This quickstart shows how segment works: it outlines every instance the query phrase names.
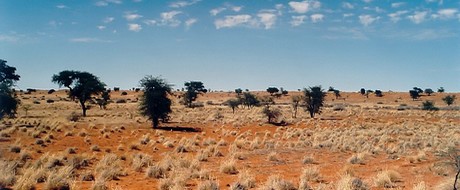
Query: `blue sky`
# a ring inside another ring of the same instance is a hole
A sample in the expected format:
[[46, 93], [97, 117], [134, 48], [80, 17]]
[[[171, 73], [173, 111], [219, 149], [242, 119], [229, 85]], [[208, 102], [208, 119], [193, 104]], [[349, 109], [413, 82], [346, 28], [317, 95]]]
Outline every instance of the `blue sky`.
[[361, 88], [400, 91], [406, 91], [415, 86], [436, 89], [442, 85], [447, 91], [460, 91], [460, 1], [454, 0], [358, 0], [340, 1], [322, 0], [288, 1], [270, 0], [266, 1], [244, 0], [229, 1], [205, 0], [162, 1], [158, 0], [74, 0], [64, 1], [2, 0], [0, 4], [0, 59], [7, 60], [9, 65], [15, 66], [21, 76], [18, 88], [57, 88], [58, 86], [50, 82], [52, 75], [66, 69], [87, 71], [96, 75], [110, 87], [130, 88], [138, 85], [138, 81], [145, 75], [161, 76], [180, 89], [185, 81], [196, 80], [203, 81], [207, 88], [229, 90], [237, 88], [262, 90], [271, 85], [291, 90], [316, 85], [331, 86], [344, 91], [356, 91]]

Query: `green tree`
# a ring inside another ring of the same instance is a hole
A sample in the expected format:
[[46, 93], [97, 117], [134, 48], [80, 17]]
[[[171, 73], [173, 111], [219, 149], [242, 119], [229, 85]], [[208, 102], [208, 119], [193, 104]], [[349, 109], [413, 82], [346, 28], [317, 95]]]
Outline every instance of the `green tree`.
[[301, 99], [302, 101], [302, 96], [292, 96], [291, 99], [291, 104], [293, 108], [294, 112], [293, 115], [293, 119], [294, 117], [295, 119], [297, 114], [298, 108], [300, 105]]
[[374, 92], [377, 97], [382, 97], [383, 95], [382, 91], [380, 90], [375, 90], [375, 92]]
[[184, 97], [184, 103], [186, 106], [191, 108], [192, 106], [193, 101], [195, 101], [199, 93], [206, 93], [207, 91], [204, 86], [202, 82], [198, 81], [191, 81], [189, 82], [185, 82], [184, 87], [185, 85], [186, 91]]
[[444, 91], [446, 90], [442, 87], [438, 88], [437, 92], [440, 93], [446, 92]]
[[157, 128], [159, 124], [160, 118], [164, 122], [169, 118], [169, 114], [172, 112], [171, 107], [172, 102], [168, 95], [172, 93], [172, 89], [170, 85], [163, 79], [158, 77], [146, 76], [139, 82], [144, 91], [140, 98], [140, 106], [139, 108], [142, 115], [147, 116], [151, 121], [152, 119], [152, 124], [153, 128]]
[[238, 106], [241, 104], [240, 100], [236, 99], [230, 99], [226, 101], [225, 104], [226, 105], [232, 109], [233, 114], [235, 113], [235, 109], [239, 107]]
[[253, 94], [249, 92], [244, 92], [242, 97], [240, 99], [241, 103], [245, 106], [247, 106], [247, 108], [250, 108], [255, 106], [259, 106], [260, 104], [260, 102], [258, 98]]
[[434, 93], [434, 91], [430, 88], [428, 88], [424, 90], [424, 93], [428, 95], [428, 96], [432, 96], [430, 95]]
[[90, 73], [86, 72], [76, 71], [68, 71], [66, 70], [52, 76], [52, 81], [60, 86], [60, 87], [64, 86], [70, 89], [69, 90], [68, 95], [73, 99], [77, 98], [79, 102], [82, 109], [82, 114], [85, 118], [86, 112], [88, 108], [85, 104], [87, 100], [90, 100], [92, 95], [98, 95], [105, 91], [105, 84], [99, 80], [99, 78]]
[[336, 98], [337, 99], [338, 99], [342, 96], [341, 95], [339, 90], [335, 90], [333, 91]]
[[305, 87], [304, 92], [303, 100], [306, 107], [305, 109], [310, 113], [311, 118], [314, 118], [315, 113], [320, 114], [321, 112], [321, 108], [323, 107], [325, 99], [326, 93], [321, 87], [322, 86], [315, 86], [313, 87], [306, 88]]
[[16, 68], [11, 66], [6, 65], [7, 61], [5, 60], [0, 59], [0, 120], [5, 116], [13, 117], [16, 113], [19, 103], [19, 101], [16, 97], [14, 92], [12, 88], [19, 79], [21, 77], [14, 72], [16, 72]]
[[426, 100], [428, 101], [423, 102], [422, 105], [422, 110], [435, 111], [439, 110], [439, 108], [435, 107], [434, 102], [430, 101]]
[[455, 101], [456, 100], [456, 96], [454, 95], [449, 95], [445, 96], [442, 100], [449, 106], [452, 105]]
[[266, 91], [269, 93], [271, 94], [269, 95], [274, 95], [272, 94], [280, 92], [279, 91], [279, 89], [275, 87], [269, 87], [269, 89], [268, 87]]
[[237, 96], [240, 96], [242, 94], [243, 90], [240, 88], [236, 89], [235, 90], [235, 94], [236, 92]]
[[363, 88], [361, 88], [360, 91], [361, 95], [365, 95], [366, 94], [366, 90]]
[[409, 92], [411, 97], [414, 101], [420, 97], [420, 95], [418, 91], [416, 90], [410, 90]]
[[107, 105], [109, 104], [110, 96], [110, 90], [104, 90], [101, 95], [101, 98], [96, 99], [97, 104], [98, 104], [101, 109], [106, 109]]

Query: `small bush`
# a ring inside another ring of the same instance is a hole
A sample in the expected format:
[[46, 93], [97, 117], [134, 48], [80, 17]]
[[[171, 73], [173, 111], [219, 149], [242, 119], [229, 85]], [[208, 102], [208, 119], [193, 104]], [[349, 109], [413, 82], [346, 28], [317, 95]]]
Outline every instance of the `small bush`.
[[120, 94], [123, 96], [127, 95], [129, 94], [125, 91], [124, 91]]
[[435, 111], [439, 110], [439, 108], [435, 107], [434, 103], [431, 101], [426, 101], [422, 103], [422, 110]]
[[69, 121], [76, 122], [81, 118], [81, 115], [75, 112], [72, 112], [67, 118]]

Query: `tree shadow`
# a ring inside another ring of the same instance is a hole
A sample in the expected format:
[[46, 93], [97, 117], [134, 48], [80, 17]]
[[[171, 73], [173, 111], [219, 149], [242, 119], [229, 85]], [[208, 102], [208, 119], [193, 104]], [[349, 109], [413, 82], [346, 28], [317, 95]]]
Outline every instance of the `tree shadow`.
[[165, 126], [161, 127], [155, 128], [159, 130], [170, 131], [187, 132], [202, 132], [202, 129], [200, 128], [187, 127], [181, 126]]

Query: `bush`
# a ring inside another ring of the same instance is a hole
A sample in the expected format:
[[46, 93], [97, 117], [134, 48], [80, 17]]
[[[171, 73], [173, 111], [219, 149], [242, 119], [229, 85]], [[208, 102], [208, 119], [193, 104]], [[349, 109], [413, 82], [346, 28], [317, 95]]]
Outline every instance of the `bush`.
[[422, 103], [422, 110], [436, 111], [440, 109], [436, 107], [435, 107], [434, 103], [431, 101], [426, 101]]
[[125, 91], [124, 91], [120, 94], [123, 96], [127, 95], [129, 94]]
[[45, 102], [50, 103], [54, 103], [55, 101], [51, 99], [49, 99]]
[[55, 90], [54, 89], [50, 89], [48, 92], [48, 94], [51, 94], [55, 92]]
[[72, 112], [67, 118], [69, 121], [76, 122], [80, 119], [81, 115], [75, 112]]
[[116, 103], [124, 103], [128, 102], [124, 99], [120, 99], [116, 100]]

